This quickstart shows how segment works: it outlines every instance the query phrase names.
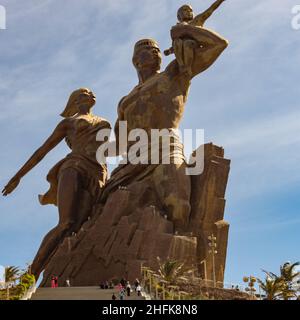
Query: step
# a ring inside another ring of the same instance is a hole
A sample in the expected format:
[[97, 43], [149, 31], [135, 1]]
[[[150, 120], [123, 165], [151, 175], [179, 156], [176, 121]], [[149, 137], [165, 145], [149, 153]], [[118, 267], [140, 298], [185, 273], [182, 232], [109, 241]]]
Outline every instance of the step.
[[[38, 288], [33, 296], [32, 294], [31, 300], [111, 300], [114, 292], [116, 296], [119, 301], [118, 289], [101, 289], [98, 287], [59, 287], [57, 288]], [[139, 296], [134, 292], [132, 292], [130, 297], [125, 296], [124, 300], [143, 300], [143, 297]]]

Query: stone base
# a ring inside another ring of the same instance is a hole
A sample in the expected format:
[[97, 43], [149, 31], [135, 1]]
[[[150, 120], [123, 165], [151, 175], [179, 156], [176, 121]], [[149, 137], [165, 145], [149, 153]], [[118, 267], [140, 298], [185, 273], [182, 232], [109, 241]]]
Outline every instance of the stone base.
[[[204, 172], [198, 176], [191, 176], [191, 212], [188, 230], [184, 235], [174, 234], [174, 224], [165, 218], [165, 213], [154, 189], [151, 177], [136, 181], [127, 186], [111, 192], [104, 206], [98, 205], [94, 207], [91, 219], [84, 223], [77, 235], [65, 239], [47, 265], [41, 286], [50, 286], [50, 280], [53, 273], [59, 277], [59, 283], [64, 284], [66, 279], [69, 279], [73, 286], [91, 286], [98, 285], [102, 281], [125, 278], [132, 281], [141, 275], [141, 266], [144, 265], [154, 270], [158, 269], [157, 256], [163, 261], [169, 258], [186, 262], [187, 264], [200, 266], [201, 261], [206, 260], [206, 277], [211, 280], [213, 276], [212, 262], [207, 237], [213, 233], [217, 238], [217, 247], [218, 253], [215, 258], [216, 280], [222, 283], [224, 279], [229, 224], [223, 220], [225, 204], [225, 193], [229, 171], [230, 160], [224, 159], [224, 150], [212, 144], [207, 144], [201, 147], [205, 152], [205, 161]], [[200, 275], [203, 279], [205, 274], [203, 269], [199, 268]]]
[[124, 209], [130, 206], [130, 190], [118, 190], [109, 197], [104, 208], [98, 208], [102, 213], [85, 223], [78, 234], [67, 238], [65, 240], [47, 266], [41, 286], [50, 286], [51, 274], [59, 275], [59, 282], [63, 284], [68, 278], [73, 286], [89, 286], [98, 285], [103, 281], [124, 278], [134, 281], [141, 273], [141, 266], [144, 264], [157, 270], [157, 256], [163, 260], [170, 258], [186, 260], [196, 256], [197, 244], [197, 237], [173, 235], [173, 223], [165, 219], [157, 208], [148, 206], [134, 210], [129, 215], [124, 215]]

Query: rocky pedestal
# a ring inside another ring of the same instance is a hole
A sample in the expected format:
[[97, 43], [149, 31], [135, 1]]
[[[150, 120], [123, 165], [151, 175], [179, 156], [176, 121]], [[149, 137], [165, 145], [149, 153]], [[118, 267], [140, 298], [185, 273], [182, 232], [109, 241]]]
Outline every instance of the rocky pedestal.
[[192, 208], [190, 222], [190, 229], [197, 238], [197, 257], [199, 270], [201, 278], [213, 279], [213, 263], [212, 254], [209, 253], [210, 249], [208, 237], [212, 235], [216, 236], [216, 244], [215, 267], [216, 281], [223, 282], [224, 278], [228, 238], [229, 226], [228, 222], [224, 221], [225, 199], [225, 194], [230, 168], [230, 160], [224, 158], [224, 149], [211, 144], [206, 144], [204, 147], [204, 170], [202, 174], [198, 176], [192, 176], [192, 189], [191, 206]]
[[[223, 149], [208, 143], [205, 147], [205, 163], [204, 172], [200, 175], [191, 177], [192, 188], [190, 225], [186, 234], [174, 234], [174, 227], [172, 222], [167, 219], [151, 185], [151, 180], [137, 181], [110, 194], [104, 205], [96, 205], [92, 217], [81, 228], [79, 232], [71, 237], [67, 237], [57, 250], [46, 267], [41, 286], [50, 286], [50, 279], [53, 274], [57, 275], [62, 285], [68, 278], [73, 286], [88, 286], [97, 285], [102, 281], [125, 278], [131, 281], [140, 276], [141, 266], [145, 265], [157, 270], [157, 256], [163, 261], [169, 258], [183, 261], [187, 261], [191, 264], [199, 264], [202, 260], [206, 260], [207, 272], [207, 278], [212, 279], [212, 265], [208, 249], [207, 236], [213, 233], [217, 238], [218, 252], [215, 263], [218, 281], [223, 281], [226, 255], [228, 232], [229, 224], [223, 220], [225, 202], [224, 198], [229, 170], [229, 160], [224, 159], [224, 153]], [[202, 268], [199, 272], [204, 276]]]

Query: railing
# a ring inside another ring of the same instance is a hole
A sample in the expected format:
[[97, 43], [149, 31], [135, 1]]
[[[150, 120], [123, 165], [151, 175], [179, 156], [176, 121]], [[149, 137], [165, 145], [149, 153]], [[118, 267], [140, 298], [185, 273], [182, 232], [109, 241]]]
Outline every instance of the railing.
[[[148, 268], [146, 267], [142, 267], [142, 284], [146, 299], [167, 300], [165, 299], [178, 300], [184, 299], [191, 296], [190, 292], [181, 291], [179, 286], [174, 286], [169, 283], [165, 281], [157, 274]], [[245, 285], [229, 283], [219, 282], [214, 282], [213, 280], [203, 279], [196, 277], [191, 277], [190, 282], [194, 288], [197, 286], [199, 287], [199, 296], [201, 296], [203, 289], [205, 292], [205, 288], [216, 288], [221, 289], [234, 290], [252, 295], [257, 298], [261, 298], [260, 292], [257, 294], [251, 294], [247, 291], [247, 287]]]
[[25, 291], [25, 292], [20, 300], [30, 300], [32, 295], [33, 294], [35, 293], [37, 288], [36, 287], [36, 283], [34, 283], [29, 289]]

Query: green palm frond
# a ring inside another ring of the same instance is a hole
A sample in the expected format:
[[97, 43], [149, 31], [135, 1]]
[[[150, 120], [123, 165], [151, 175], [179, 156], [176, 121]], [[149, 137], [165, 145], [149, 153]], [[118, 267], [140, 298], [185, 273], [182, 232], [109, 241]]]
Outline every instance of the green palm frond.
[[28, 288], [32, 286], [35, 282], [35, 278], [34, 275], [30, 274], [26, 272], [20, 276], [20, 283], [22, 283], [22, 284], [27, 286]]
[[300, 265], [300, 262], [292, 263], [286, 263], [280, 266], [280, 277], [274, 273], [264, 270], [262, 271], [267, 275], [264, 281], [258, 279], [261, 288], [266, 294], [267, 300], [274, 300], [280, 298], [286, 300], [297, 297], [296, 293], [297, 291], [293, 285], [296, 279], [300, 276], [300, 272], [295, 272], [295, 268]]
[[18, 279], [20, 271], [18, 267], [12, 266], [7, 266], [9, 267], [5, 267], [5, 282], [7, 283], [15, 281], [17, 279]]
[[278, 277], [275, 273], [268, 271], [267, 271], [263, 269], [261, 270], [269, 277], [274, 279]]
[[281, 276], [280, 276], [283, 282], [283, 285], [280, 297], [285, 300], [290, 300], [288, 299], [293, 298], [297, 297], [296, 293], [297, 291], [294, 286], [295, 280], [299, 277], [300, 273], [295, 271], [295, 268], [300, 265], [300, 263], [298, 262], [292, 264], [290, 263], [286, 263], [281, 266], [280, 267], [280, 272]]
[[265, 272], [267, 276], [266, 276], [265, 280], [257, 279], [258, 283], [259, 283], [260, 287], [264, 292], [266, 296], [267, 300], [275, 300], [279, 297], [282, 290], [283, 283], [282, 279], [274, 274], [273, 275], [275, 276], [271, 277], [270, 276], [271, 273], [264, 271]]
[[281, 276], [285, 281], [290, 282], [292, 281], [300, 275], [300, 272], [296, 272], [294, 268], [300, 265], [300, 263], [298, 262], [295, 263], [291, 264], [290, 263], [286, 263], [282, 266], [280, 268], [280, 272]]
[[180, 262], [176, 260], [167, 260], [163, 263], [159, 257], [156, 259], [158, 260], [159, 268], [158, 272], [160, 276], [163, 280], [168, 282], [172, 284], [176, 284], [178, 282], [187, 282], [194, 270], [191, 268], [186, 266], [184, 262]]

